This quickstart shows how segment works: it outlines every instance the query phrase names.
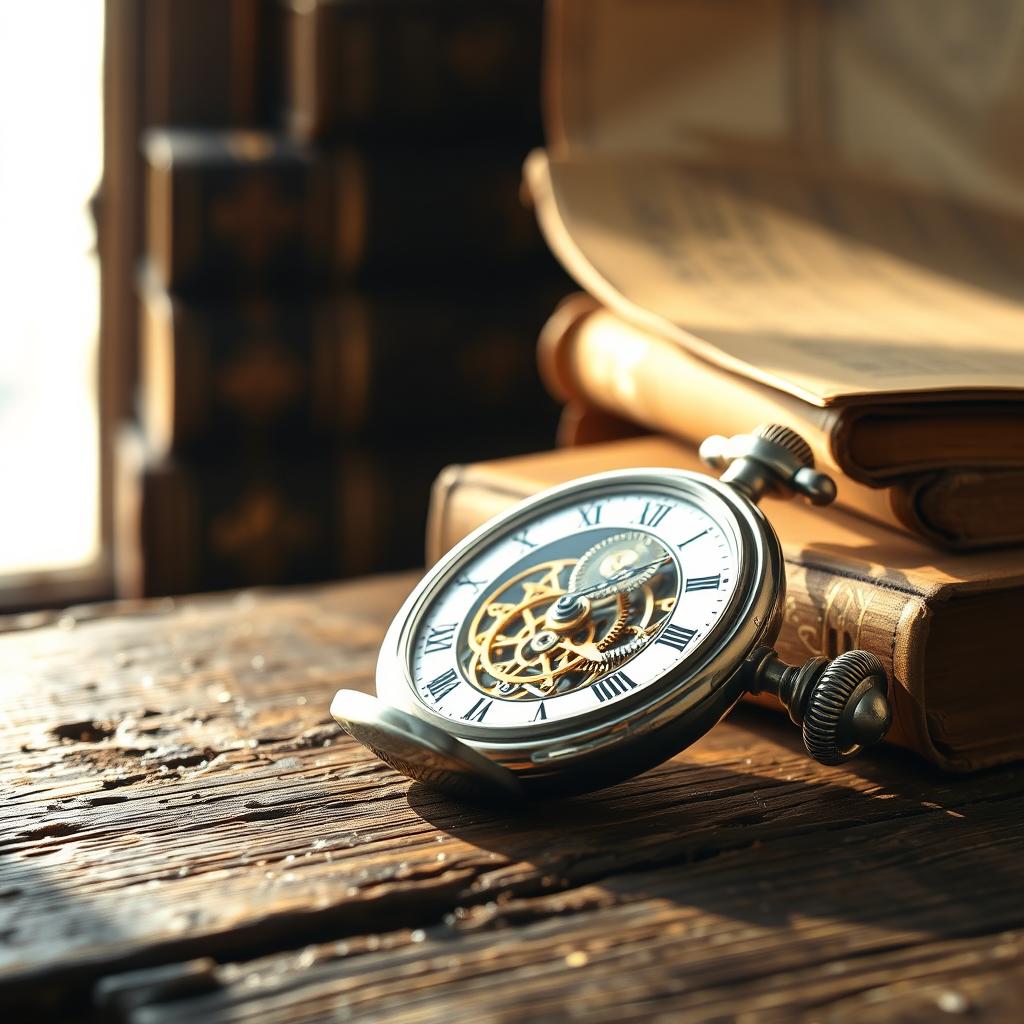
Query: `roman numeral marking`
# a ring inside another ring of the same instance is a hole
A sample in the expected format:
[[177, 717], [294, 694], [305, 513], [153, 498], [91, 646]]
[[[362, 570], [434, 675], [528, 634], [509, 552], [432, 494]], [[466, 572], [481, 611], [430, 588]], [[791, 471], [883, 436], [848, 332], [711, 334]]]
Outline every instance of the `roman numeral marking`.
[[582, 522], [581, 525], [591, 526], [600, 524], [601, 517], [602, 503], [597, 503], [580, 507], [579, 511]]
[[604, 702], [620, 694], [636, 688], [637, 684], [623, 672], [617, 672], [603, 679], [599, 680], [592, 685], [592, 690], [596, 695], [599, 702]]
[[532, 549], [538, 546], [535, 543], [529, 540], [527, 535], [528, 531], [524, 530], [516, 534], [514, 534], [512, 539], [526, 547]]
[[645, 502], [644, 508], [639, 520], [639, 524], [655, 528], [659, 525], [671, 509], [672, 506], [660, 503], [652, 502]]
[[450, 669], [426, 684], [426, 688], [433, 700], [438, 703], [450, 694], [458, 685], [459, 680], [455, 669]]
[[487, 712], [493, 703], [491, 700], [481, 697], [466, 714], [462, 716], [462, 721], [470, 721], [483, 722]]
[[532, 720], [533, 722], [546, 721], [548, 716], [547, 715], [543, 700], [539, 705], [537, 711]]
[[682, 652], [696, 635], [697, 630], [677, 626], [673, 624], [668, 624], [663, 628], [655, 643], [664, 644]]
[[715, 590], [719, 588], [721, 579], [720, 573], [713, 576], [699, 577], [691, 577], [686, 580], [685, 591], [690, 592], [706, 590]]
[[468, 575], [458, 576], [455, 582], [457, 586], [469, 586], [473, 588], [474, 594], [478, 593], [482, 588], [484, 581], [478, 581], [471, 579]]
[[427, 626], [429, 631], [425, 641], [424, 650], [425, 654], [437, 653], [451, 649], [453, 642], [453, 637], [457, 624], [453, 623]]
[[708, 527], [686, 540], [678, 544], [677, 548], [682, 548], [702, 537], [709, 533], [711, 527]]

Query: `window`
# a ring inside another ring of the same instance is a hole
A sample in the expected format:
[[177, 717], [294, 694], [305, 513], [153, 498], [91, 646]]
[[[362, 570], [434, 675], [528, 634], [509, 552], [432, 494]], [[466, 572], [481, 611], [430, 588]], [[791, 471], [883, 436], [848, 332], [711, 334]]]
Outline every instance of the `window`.
[[61, 601], [98, 594], [101, 562], [101, 471], [98, 386], [99, 275], [94, 224], [89, 205], [102, 172], [103, 0], [49, 0], [44, 4], [0, 4], [0, 604], [7, 606]]

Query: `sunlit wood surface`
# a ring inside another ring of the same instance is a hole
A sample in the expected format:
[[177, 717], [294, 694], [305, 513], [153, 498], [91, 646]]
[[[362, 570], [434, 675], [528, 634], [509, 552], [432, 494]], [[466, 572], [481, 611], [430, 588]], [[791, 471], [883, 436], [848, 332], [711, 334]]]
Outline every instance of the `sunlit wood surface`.
[[516, 813], [456, 804], [410, 784], [339, 732], [328, 715], [329, 698], [340, 685], [370, 689], [377, 646], [411, 576], [323, 588], [148, 603], [24, 620], [0, 638], [3, 798], [0, 813], [0, 1006], [18, 1010], [4, 1020], [121, 1020], [137, 1024], [338, 1020], [416, 1022], [807, 1020], [826, 1021], [1019, 1020], [1024, 987], [1024, 772], [1013, 768], [963, 779], [941, 776], [894, 750], [871, 754], [849, 769], [822, 769], [803, 756], [797, 731], [781, 717], [745, 709], [673, 761], [613, 790]]

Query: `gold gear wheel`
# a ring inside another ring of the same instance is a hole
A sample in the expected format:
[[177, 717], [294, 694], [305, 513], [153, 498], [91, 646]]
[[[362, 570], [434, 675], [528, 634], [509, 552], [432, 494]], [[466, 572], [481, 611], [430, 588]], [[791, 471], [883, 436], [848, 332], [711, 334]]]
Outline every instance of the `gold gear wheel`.
[[614, 645], [626, 628], [630, 615], [630, 602], [627, 596], [619, 594], [615, 599], [616, 617], [605, 633], [604, 637], [597, 641], [596, 645], [599, 651], [605, 651]]
[[599, 603], [572, 628], [549, 628], [545, 617], [558, 598], [569, 592], [569, 580], [577, 559], [561, 559], [539, 563], [507, 580], [482, 601], [470, 625], [468, 636], [470, 656], [467, 668], [470, 682], [485, 694], [508, 700], [535, 699], [571, 692], [587, 685], [644, 647], [660, 625], [662, 616], [648, 584], [641, 585], [631, 594], [620, 593]]

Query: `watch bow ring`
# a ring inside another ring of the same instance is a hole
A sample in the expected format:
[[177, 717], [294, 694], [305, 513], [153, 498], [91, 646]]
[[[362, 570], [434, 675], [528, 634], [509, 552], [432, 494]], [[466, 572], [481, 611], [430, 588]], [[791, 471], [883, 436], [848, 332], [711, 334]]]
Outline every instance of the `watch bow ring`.
[[470, 534], [429, 571], [400, 609], [383, 642], [377, 668], [377, 697], [341, 689], [330, 707], [338, 723], [385, 762], [410, 777], [459, 797], [541, 797], [582, 792], [613, 784], [663, 762], [701, 737], [746, 693], [774, 693], [802, 729], [807, 754], [824, 764], [839, 764], [883, 737], [891, 722], [887, 675], [877, 658], [861, 650], [787, 666], [774, 652], [785, 596], [784, 564], [779, 541], [757, 503], [763, 495], [801, 496], [824, 505], [836, 496], [832, 479], [815, 470], [809, 445], [791, 429], [773, 424], [733, 438], [711, 437], [700, 448], [705, 463], [724, 471], [719, 479], [675, 469], [645, 468], [607, 472], [570, 481], [523, 501]]

